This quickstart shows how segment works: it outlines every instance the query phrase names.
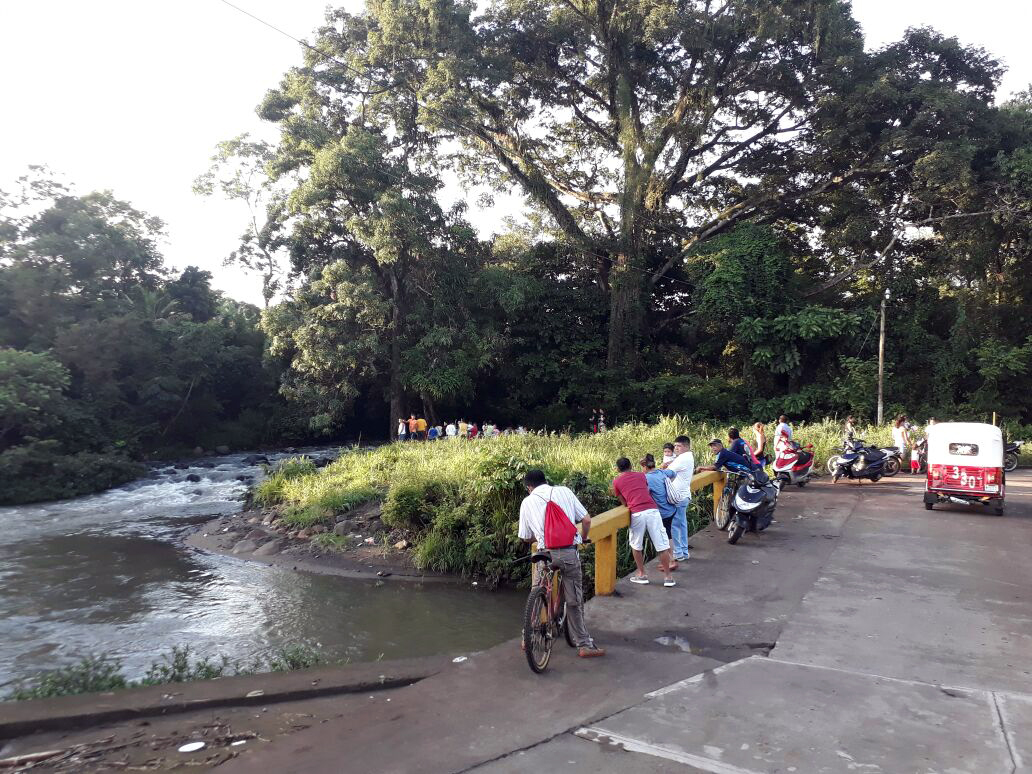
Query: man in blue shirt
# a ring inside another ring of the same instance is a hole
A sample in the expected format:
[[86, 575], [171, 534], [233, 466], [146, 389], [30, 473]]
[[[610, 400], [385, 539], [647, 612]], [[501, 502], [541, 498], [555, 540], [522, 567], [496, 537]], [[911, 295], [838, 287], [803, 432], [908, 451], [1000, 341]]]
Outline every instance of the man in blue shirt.
[[751, 458], [746, 442], [740, 436], [740, 431], [735, 427], [731, 427], [728, 431], [728, 437], [731, 442], [729, 448], [729, 452], [737, 454], [746, 458]]
[[[676, 474], [673, 470], [657, 469], [653, 454], [646, 454], [639, 463], [645, 475], [650, 494], [655, 502], [660, 514], [663, 525], [668, 537], [672, 539], [672, 522], [678, 506], [670, 503], [667, 495], [666, 480], [675, 478]], [[670, 560], [670, 570], [676, 569], [677, 561]]]
[[724, 469], [736, 472], [750, 471], [755, 468], [748, 458], [724, 448], [722, 441], [718, 439], [712, 439], [709, 444], [710, 451], [715, 455], [715, 460], [712, 466], [699, 466], [698, 471], [712, 471]]

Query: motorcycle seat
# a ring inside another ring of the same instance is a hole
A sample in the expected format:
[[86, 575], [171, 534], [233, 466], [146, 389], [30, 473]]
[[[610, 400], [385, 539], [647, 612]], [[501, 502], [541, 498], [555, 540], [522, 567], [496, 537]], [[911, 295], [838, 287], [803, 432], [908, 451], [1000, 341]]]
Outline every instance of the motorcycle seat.
[[884, 453], [876, 449], [868, 450], [864, 453], [868, 461], [868, 462], [872, 462], [884, 459], [886, 457], [885, 453]]
[[803, 451], [799, 453], [796, 463], [797, 466], [804, 465], [811, 461], [814, 455], [808, 452]]

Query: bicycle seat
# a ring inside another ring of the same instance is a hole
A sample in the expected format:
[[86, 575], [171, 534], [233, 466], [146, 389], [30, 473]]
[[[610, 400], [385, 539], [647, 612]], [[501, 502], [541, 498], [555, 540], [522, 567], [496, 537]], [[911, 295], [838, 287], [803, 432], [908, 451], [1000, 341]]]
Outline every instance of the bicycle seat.
[[551, 557], [550, 552], [543, 550], [535, 552], [530, 559], [532, 563], [541, 562], [551, 561]]

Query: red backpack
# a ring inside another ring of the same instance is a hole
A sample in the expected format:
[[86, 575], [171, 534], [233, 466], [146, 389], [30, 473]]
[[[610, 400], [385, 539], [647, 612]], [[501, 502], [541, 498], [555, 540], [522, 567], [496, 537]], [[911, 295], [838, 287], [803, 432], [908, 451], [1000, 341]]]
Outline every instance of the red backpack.
[[544, 540], [546, 549], [559, 549], [573, 546], [576, 536], [576, 526], [560, 506], [551, 499], [551, 492], [546, 504], [544, 519]]

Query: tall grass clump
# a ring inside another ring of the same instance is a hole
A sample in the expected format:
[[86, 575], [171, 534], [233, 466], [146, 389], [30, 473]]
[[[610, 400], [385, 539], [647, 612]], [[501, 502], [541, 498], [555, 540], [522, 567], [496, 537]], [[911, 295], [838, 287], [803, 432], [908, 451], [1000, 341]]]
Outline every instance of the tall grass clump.
[[[275, 472], [257, 488], [256, 500], [278, 505], [290, 522], [306, 526], [320, 520], [330, 524], [335, 516], [367, 501], [382, 502], [382, 517], [386, 525], [411, 532], [417, 565], [427, 570], [482, 575], [492, 582], [523, 580], [526, 566], [511, 567], [521, 545], [516, 535], [519, 505], [525, 493], [520, 479], [529, 468], [541, 468], [551, 482], [572, 487], [593, 515], [618, 505], [609, 490], [617, 457], [628, 456], [635, 463], [646, 451], [660, 456], [663, 444], [682, 434], [690, 436], [698, 465], [710, 462], [707, 443], [712, 437], [726, 438], [728, 425], [672, 416], [652, 424], [629, 423], [597, 435], [542, 434], [516, 435], [488, 439], [393, 443], [372, 451], [348, 453], [321, 470]], [[819, 465], [840, 449], [842, 436], [839, 422], [828, 421], [795, 426], [796, 438], [814, 444]], [[689, 514], [695, 526], [702, 527], [708, 518], [706, 497], [699, 497]], [[888, 427], [866, 430], [865, 438], [874, 443], [890, 443], [891, 437]], [[621, 564], [630, 567], [630, 556], [621, 540]], [[745, 438], [753, 438], [746, 422], [739, 424]]]

